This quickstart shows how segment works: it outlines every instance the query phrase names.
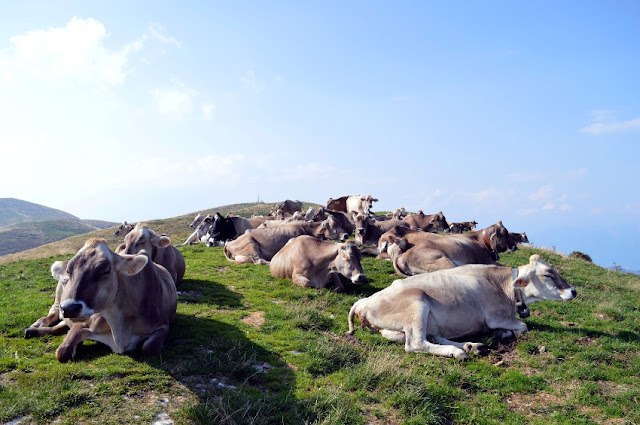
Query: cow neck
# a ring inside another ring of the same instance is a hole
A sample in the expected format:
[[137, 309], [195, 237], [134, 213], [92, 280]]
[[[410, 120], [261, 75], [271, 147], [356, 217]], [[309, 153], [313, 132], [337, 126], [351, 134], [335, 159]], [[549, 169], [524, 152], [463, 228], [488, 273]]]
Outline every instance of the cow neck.
[[[523, 318], [529, 317], [530, 311], [528, 307], [524, 301], [524, 294], [522, 289], [514, 286], [514, 292], [516, 304], [517, 312], [520, 317]], [[518, 277], [519, 269], [517, 268], [512, 268], [512, 282], [515, 283]]]

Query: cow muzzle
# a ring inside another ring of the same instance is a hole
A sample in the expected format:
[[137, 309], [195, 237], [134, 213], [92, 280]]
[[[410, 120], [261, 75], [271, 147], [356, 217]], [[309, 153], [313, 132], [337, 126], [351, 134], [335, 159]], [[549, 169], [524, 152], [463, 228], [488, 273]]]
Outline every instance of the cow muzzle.
[[356, 230], [357, 234], [362, 235], [365, 233], [365, 229], [363, 228], [359, 228]]
[[61, 313], [63, 318], [75, 319], [88, 317], [95, 312], [91, 309], [87, 308], [86, 304], [84, 302], [71, 299], [63, 301], [60, 305]]
[[566, 301], [574, 299], [577, 295], [577, 292], [575, 288], [571, 287], [561, 291], [560, 295], [562, 299]]
[[366, 281], [366, 276], [363, 274], [358, 274], [352, 278], [352, 283], [357, 284], [365, 283]]

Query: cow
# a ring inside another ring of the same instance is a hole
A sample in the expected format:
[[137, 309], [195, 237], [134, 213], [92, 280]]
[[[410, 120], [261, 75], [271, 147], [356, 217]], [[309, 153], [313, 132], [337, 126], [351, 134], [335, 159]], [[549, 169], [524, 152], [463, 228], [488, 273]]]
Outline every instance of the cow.
[[[388, 246], [387, 250], [393, 262], [396, 273], [405, 276], [451, 268], [467, 264], [494, 264], [499, 258], [498, 254], [507, 250], [514, 251], [518, 248], [506, 228], [499, 220], [495, 225], [490, 226], [485, 229], [458, 235], [441, 235], [424, 232], [408, 232], [401, 238], [388, 237]], [[379, 246], [385, 243], [382, 237], [379, 242]]]
[[293, 201], [288, 199], [280, 203], [276, 203], [275, 210], [282, 213], [284, 215], [292, 215], [297, 211], [301, 211], [302, 207], [302, 202], [297, 200]]
[[410, 214], [405, 217], [404, 221], [412, 227], [428, 232], [438, 232], [449, 231], [449, 225], [447, 222], [445, 217], [441, 211], [435, 214], [425, 215], [420, 209], [418, 213]]
[[122, 224], [117, 227], [113, 234], [113, 236], [120, 236], [124, 237], [125, 236], [135, 227], [135, 224], [128, 224], [125, 220]]
[[406, 352], [426, 352], [442, 356], [466, 360], [470, 358], [469, 353], [484, 353], [489, 349], [480, 343], [450, 341], [495, 330], [497, 338], [513, 338], [527, 331], [526, 323], [516, 318], [516, 298], [521, 297], [525, 304], [545, 300], [570, 301], [578, 294], [550, 265], [534, 254], [530, 257], [529, 264], [514, 268], [491, 265], [469, 265], [394, 281], [390, 286], [368, 297], [355, 302], [348, 315], [349, 337], [355, 332], [354, 319], [357, 315], [363, 327], [378, 332], [387, 339], [405, 345]]
[[[199, 220], [199, 223], [195, 226], [195, 231], [186, 239], [184, 243], [175, 246], [179, 247], [197, 243], [200, 242], [206, 242], [209, 238], [209, 229], [212, 224], [213, 220], [210, 214]], [[189, 226], [192, 227], [197, 222], [194, 218], [194, 222]]]
[[192, 222], [189, 226], [190, 227], [194, 229], [196, 229], [204, 219], [206, 217], [204, 216], [200, 213], [198, 213]]
[[235, 239], [241, 235], [247, 230], [253, 228], [251, 223], [247, 218], [236, 216], [232, 216], [222, 217], [217, 211], [213, 218], [213, 220], [208, 230], [208, 238], [206, 238], [206, 245], [210, 247], [216, 245], [223, 245], [226, 241]]
[[372, 203], [379, 201], [370, 195], [352, 195], [347, 198], [346, 205], [346, 212], [349, 213], [355, 212], [359, 214], [371, 214]]
[[159, 236], [144, 224], [138, 223], [134, 229], [126, 236], [124, 241], [125, 247], [120, 253], [131, 255], [137, 254], [140, 250], [144, 250], [150, 254], [152, 261], [164, 267], [170, 274], [175, 284], [180, 282], [184, 275], [186, 266], [184, 258], [181, 252], [175, 247], [171, 245], [171, 241], [169, 237], [165, 235]]
[[476, 227], [477, 223], [476, 221], [473, 221], [469, 222], [464, 222], [450, 223], [449, 226], [449, 231], [452, 233], [462, 233], [465, 231], [471, 231]]
[[377, 245], [380, 237], [386, 232], [392, 228], [397, 226], [400, 227], [410, 227], [409, 224], [402, 220], [394, 220], [376, 221], [369, 216], [364, 214], [358, 214], [354, 217], [355, 225], [355, 240], [358, 245], [368, 245], [370, 244]]
[[327, 209], [335, 211], [339, 211], [347, 213], [347, 208], [346, 204], [349, 197], [350, 196], [343, 196], [334, 200], [333, 198], [329, 198], [327, 202], [326, 207]]
[[253, 228], [257, 228], [263, 223], [267, 221], [278, 220], [279, 220], [277, 217], [269, 215], [268, 216], [264, 216], [260, 215], [261, 216], [253, 216], [248, 219], [251, 224]]
[[311, 236], [303, 235], [289, 240], [283, 248], [274, 255], [270, 263], [270, 273], [277, 278], [291, 279], [295, 285], [310, 288], [322, 288], [331, 283], [337, 292], [341, 292], [345, 289], [339, 278], [339, 274], [351, 280], [354, 284], [358, 284], [366, 280], [361, 264], [361, 255], [354, 243], [350, 242], [340, 244], [333, 242], [320, 240]]
[[510, 235], [514, 242], [518, 243], [530, 243], [527, 236], [525, 232], [519, 233], [514, 233], [510, 232]]
[[268, 265], [273, 256], [292, 238], [303, 235], [310, 235], [318, 238], [323, 237], [335, 240], [339, 239], [343, 240], [348, 236], [332, 216], [321, 222], [309, 222], [299, 221], [288, 223], [278, 226], [248, 230], [235, 240], [225, 243], [224, 250], [225, 257], [236, 264], [249, 263]]
[[114, 352], [119, 354], [134, 350], [142, 342], [142, 353], [146, 355], [159, 353], [169, 330], [169, 324], [176, 311], [177, 303], [177, 295], [175, 283], [165, 268], [152, 262], [148, 252], [142, 251], [136, 255], [118, 254], [110, 250], [106, 241], [102, 239], [89, 239], [67, 265], [60, 301], [60, 311], [63, 319], [75, 322], [56, 352], [57, 359], [62, 363], [75, 358], [76, 346], [84, 340], [93, 340], [106, 344]]

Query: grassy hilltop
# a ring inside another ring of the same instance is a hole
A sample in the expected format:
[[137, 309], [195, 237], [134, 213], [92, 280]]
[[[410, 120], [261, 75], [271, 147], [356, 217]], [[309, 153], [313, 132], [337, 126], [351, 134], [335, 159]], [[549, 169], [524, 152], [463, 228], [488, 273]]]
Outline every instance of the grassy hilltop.
[[[613, 272], [581, 260], [572, 259], [547, 251], [521, 246], [517, 252], [503, 255], [501, 261], [510, 267], [527, 263], [530, 255], [537, 252], [578, 290], [578, 298], [569, 302], [546, 302], [531, 304], [532, 315], [526, 319], [530, 332], [509, 343], [494, 342], [489, 334], [475, 339], [492, 345], [491, 354], [464, 362], [427, 355], [405, 353], [403, 347], [358, 328], [355, 335], [361, 343], [353, 344], [341, 337], [347, 329], [347, 314], [354, 301], [382, 289], [396, 279], [391, 263], [366, 256], [362, 262], [369, 282], [341, 293], [296, 287], [289, 281], [271, 277], [267, 266], [235, 265], [225, 260], [221, 248], [196, 245], [181, 248], [187, 263], [185, 279], [179, 286], [178, 310], [161, 355], [143, 358], [138, 351], [124, 355], [113, 354], [102, 344], [87, 341], [79, 349], [76, 362], [58, 364], [54, 353], [63, 336], [24, 340], [24, 329], [49, 311], [56, 283], [48, 274], [52, 261], [70, 258], [88, 237], [112, 235], [113, 228], [50, 244], [46, 251], [26, 252], [24, 259], [6, 259], [0, 270], [0, 424], [22, 418], [22, 423], [103, 424], [146, 423], [169, 418], [177, 424], [301, 424], [564, 423], [623, 424], [640, 422], [638, 399], [640, 395], [640, 277]], [[148, 221], [151, 227], [172, 237], [174, 243], [182, 242], [190, 232], [188, 226], [194, 213], [173, 219]], [[250, 214], [251, 204], [228, 208]], [[112, 247], [118, 242], [112, 237], [109, 241]]]

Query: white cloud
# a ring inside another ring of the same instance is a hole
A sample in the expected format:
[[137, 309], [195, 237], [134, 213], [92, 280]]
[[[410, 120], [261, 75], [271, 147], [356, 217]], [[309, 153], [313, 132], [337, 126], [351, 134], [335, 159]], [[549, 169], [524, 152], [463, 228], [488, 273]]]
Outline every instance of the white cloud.
[[149, 32], [151, 33], [151, 37], [164, 43], [169, 44], [175, 45], [177, 47], [181, 47], [182, 43], [175, 38], [164, 34], [165, 30], [161, 25], [156, 23], [149, 24]]
[[3, 70], [1, 79], [6, 82], [21, 78], [26, 75], [44, 80], [65, 80], [87, 84], [103, 84], [114, 86], [122, 84], [126, 78], [126, 68], [128, 59], [131, 54], [140, 50], [143, 44], [143, 40], [135, 40], [119, 49], [111, 50], [104, 45], [109, 36], [103, 24], [92, 18], [85, 19], [73, 17], [65, 27], [34, 30], [22, 35], [11, 37], [11, 47], [0, 52], [0, 64]]
[[544, 201], [551, 197], [553, 190], [553, 186], [549, 184], [541, 187], [535, 192], [529, 195], [529, 199], [533, 201]]
[[183, 83], [179, 81], [174, 81], [173, 87], [160, 89], [156, 88], [150, 92], [153, 97], [158, 112], [169, 117], [180, 120], [189, 117], [193, 111], [193, 99], [198, 96], [198, 92], [188, 87]]
[[599, 122], [588, 125], [579, 130], [584, 133], [588, 133], [593, 135], [597, 135], [609, 133], [615, 133], [640, 129], [640, 117], [625, 121], [619, 122], [610, 121], [608, 117], [599, 116], [595, 119]]

